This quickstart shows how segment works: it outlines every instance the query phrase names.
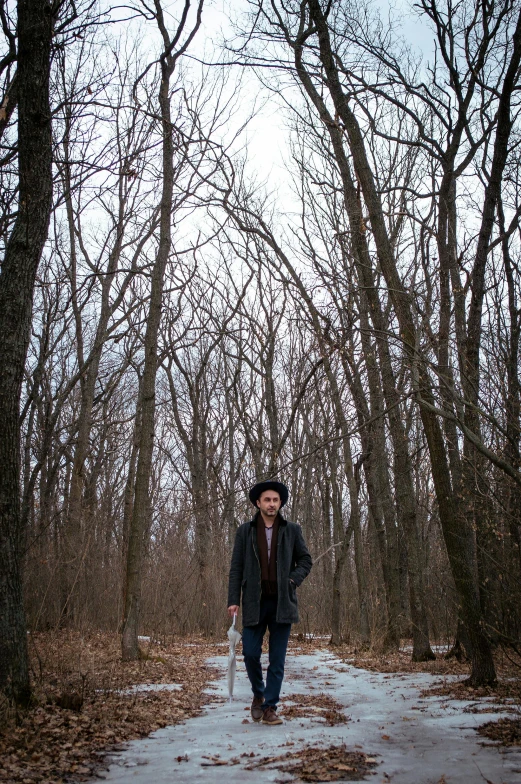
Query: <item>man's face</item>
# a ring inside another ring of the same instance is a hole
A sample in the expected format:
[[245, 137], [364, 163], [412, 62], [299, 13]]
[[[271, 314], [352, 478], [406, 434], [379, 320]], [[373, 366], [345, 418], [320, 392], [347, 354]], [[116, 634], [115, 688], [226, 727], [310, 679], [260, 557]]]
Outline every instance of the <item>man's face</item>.
[[262, 493], [256, 503], [262, 514], [268, 518], [275, 518], [280, 508], [281, 504], [280, 496], [276, 491], [268, 490]]

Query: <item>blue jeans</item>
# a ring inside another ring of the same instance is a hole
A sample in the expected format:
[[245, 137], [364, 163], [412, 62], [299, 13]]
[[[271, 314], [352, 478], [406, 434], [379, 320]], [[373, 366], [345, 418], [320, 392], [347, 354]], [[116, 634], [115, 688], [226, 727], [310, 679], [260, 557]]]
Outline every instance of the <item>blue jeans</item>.
[[[259, 624], [243, 627], [242, 640], [244, 660], [254, 697], [264, 697], [263, 709], [276, 706], [278, 702], [284, 673], [285, 657], [291, 629], [291, 623], [280, 623], [276, 622], [277, 598], [261, 598]], [[269, 662], [265, 686], [262, 674], [261, 657], [263, 638], [267, 628], [269, 629]]]

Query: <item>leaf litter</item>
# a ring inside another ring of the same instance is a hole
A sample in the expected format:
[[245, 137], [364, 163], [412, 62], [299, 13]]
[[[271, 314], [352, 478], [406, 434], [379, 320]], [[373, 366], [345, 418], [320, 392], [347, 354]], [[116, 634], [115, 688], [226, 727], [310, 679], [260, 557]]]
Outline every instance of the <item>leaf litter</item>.
[[481, 735], [499, 744], [506, 746], [521, 746], [521, 718], [502, 718], [497, 721], [488, 722], [480, 726], [476, 731]]
[[280, 713], [287, 719], [317, 718], [323, 720], [327, 726], [333, 726], [348, 722], [349, 718], [345, 713], [343, 705], [330, 695], [323, 693], [311, 694], [292, 694], [291, 699], [283, 701]]
[[[101, 633], [85, 636], [70, 632], [30, 634], [32, 682], [34, 698], [32, 708], [23, 712], [16, 712], [6, 703], [0, 706], [0, 781], [12, 784], [57, 784], [68, 781], [83, 781], [95, 775], [102, 765], [102, 757], [108, 751], [117, 750], [123, 742], [143, 737], [162, 727], [178, 724], [199, 714], [212, 697], [203, 692], [208, 683], [220, 674], [205, 664], [207, 658], [223, 651], [207, 641], [190, 639], [190, 644], [178, 638], [159, 642], [147, 642], [138, 662], [122, 662], [120, 650], [120, 639], [116, 634]], [[166, 690], [128, 692], [129, 687], [145, 684], [179, 684], [181, 689], [174, 692]]]
[[378, 763], [376, 758], [359, 751], [351, 751], [347, 749], [346, 744], [332, 745], [326, 748], [309, 746], [302, 750], [289, 752], [278, 756], [265, 757], [248, 764], [244, 769], [251, 770], [262, 767], [271, 767], [292, 775], [305, 782], [358, 781], [366, 777]]

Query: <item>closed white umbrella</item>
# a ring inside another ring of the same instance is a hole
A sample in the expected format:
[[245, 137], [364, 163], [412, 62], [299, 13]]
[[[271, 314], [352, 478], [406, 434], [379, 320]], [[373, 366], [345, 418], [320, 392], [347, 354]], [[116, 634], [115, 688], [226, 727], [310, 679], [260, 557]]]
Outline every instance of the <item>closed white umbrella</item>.
[[235, 626], [237, 615], [234, 613], [232, 624], [227, 633], [229, 641], [229, 648], [228, 665], [227, 678], [229, 699], [230, 703], [232, 700], [236, 669], [236, 645], [241, 640], [241, 636]]

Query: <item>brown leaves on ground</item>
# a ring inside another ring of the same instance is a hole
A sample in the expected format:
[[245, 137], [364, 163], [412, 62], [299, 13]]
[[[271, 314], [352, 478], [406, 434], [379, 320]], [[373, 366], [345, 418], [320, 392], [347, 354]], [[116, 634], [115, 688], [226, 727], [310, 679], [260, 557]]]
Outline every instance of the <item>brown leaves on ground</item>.
[[363, 653], [345, 646], [332, 649], [342, 660], [346, 664], [359, 668], [371, 671], [390, 674], [403, 673], [429, 673], [437, 675], [468, 675], [468, 664], [458, 662], [456, 659], [445, 659], [443, 655], [438, 655], [436, 659], [424, 662], [412, 662], [410, 651], [403, 650], [381, 654], [369, 651]]
[[496, 721], [488, 722], [482, 725], [477, 729], [478, 733], [502, 745], [509, 746], [521, 746], [521, 718], [503, 718]]
[[472, 687], [465, 681], [439, 683], [432, 687], [421, 692], [421, 697], [444, 696], [456, 700], [474, 700], [487, 698], [496, 704], [513, 706], [512, 705], [521, 703], [521, 679], [499, 679], [494, 686]]
[[[405, 644], [409, 641], [404, 640], [399, 651], [381, 653], [372, 650], [362, 651], [353, 646], [348, 645], [334, 646], [331, 650], [346, 664], [359, 668], [382, 673], [410, 673], [423, 672], [438, 675], [455, 675], [468, 676], [470, 672], [470, 663], [464, 661], [460, 662], [454, 657], [447, 659], [443, 653], [436, 654], [436, 659], [424, 662], [415, 662], [411, 661], [412, 647]], [[521, 657], [511, 651], [500, 648], [493, 654], [498, 677], [507, 678], [519, 678], [521, 671]]]
[[[119, 636], [109, 634], [98, 634], [83, 637], [78, 634], [60, 633], [31, 635], [30, 645], [35, 703], [33, 708], [18, 715], [8, 715], [5, 711], [0, 732], [0, 781], [54, 784], [74, 779], [83, 780], [91, 776], [99, 766], [100, 754], [124, 741], [144, 736], [161, 727], [179, 723], [197, 714], [209, 699], [202, 690], [217, 674], [203, 664], [208, 657], [223, 650], [199, 640], [188, 643], [181, 640], [158, 643], [146, 643], [143, 657], [137, 662], [121, 662]], [[125, 690], [134, 685], [178, 683], [182, 689], [174, 691], [136, 691], [127, 694]]]
[[343, 705], [328, 694], [322, 693], [312, 694], [293, 694], [290, 699], [284, 701], [280, 710], [286, 719], [317, 718], [325, 721], [326, 726], [332, 726], [347, 722], [349, 719], [345, 714]]
[[257, 768], [269, 766], [291, 774], [306, 782], [321, 782], [355, 780], [365, 779], [377, 763], [376, 759], [358, 751], [349, 751], [345, 745], [335, 746], [333, 745], [327, 748], [315, 747], [308, 747], [300, 751], [288, 752], [279, 756], [267, 757], [255, 761], [246, 766], [246, 770], [253, 770]]

